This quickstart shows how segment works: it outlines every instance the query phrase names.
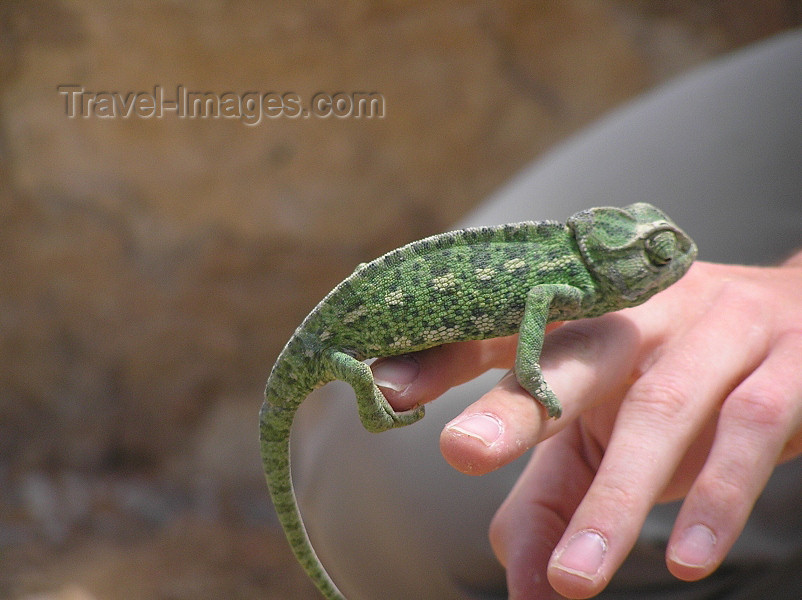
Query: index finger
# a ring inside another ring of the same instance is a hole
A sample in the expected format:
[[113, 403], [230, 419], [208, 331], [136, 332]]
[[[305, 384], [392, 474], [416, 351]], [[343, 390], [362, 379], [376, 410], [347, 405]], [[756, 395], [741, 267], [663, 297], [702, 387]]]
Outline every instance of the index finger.
[[518, 385], [514, 373], [510, 372], [491, 390], [444, 427], [440, 440], [441, 452], [454, 468], [468, 474], [484, 474], [510, 462], [544, 439], [563, 429], [585, 410], [591, 406], [623, 396], [640, 346], [640, 337], [636, 327], [627, 317], [616, 313], [596, 318], [567, 323], [548, 336], [540, 360], [545, 377], [563, 405], [563, 417], [555, 421], [547, 418], [545, 411], [531, 395]]
[[[465, 383], [494, 368], [508, 368], [514, 363], [517, 341], [517, 335], [503, 337], [454, 343], [435, 347], [422, 351], [399, 356], [380, 358], [371, 365], [376, 385], [381, 388], [387, 400], [396, 411], [403, 411], [433, 401], [452, 387]], [[554, 330], [560, 323], [552, 323], [546, 331]]]

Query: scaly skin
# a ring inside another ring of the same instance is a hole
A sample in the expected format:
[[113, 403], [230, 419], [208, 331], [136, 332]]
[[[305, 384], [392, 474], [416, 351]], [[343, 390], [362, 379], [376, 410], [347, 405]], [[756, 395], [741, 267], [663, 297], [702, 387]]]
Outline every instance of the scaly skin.
[[330, 600], [345, 600], [326, 572], [312, 548], [301, 519], [291, 481], [289, 448], [290, 430], [296, 409], [311, 391], [333, 380], [347, 381], [355, 390], [361, 422], [367, 430], [377, 432], [412, 423], [424, 416], [423, 406], [406, 413], [395, 413], [379, 389], [363, 359], [408, 353], [447, 343], [504, 336], [519, 332], [515, 369], [518, 381], [555, 419], [561, 415], [561, 405], [544, 380], [538, 363], [547, 322], [592, 317], [641, 303], [678, 280], [687, 270], [697, 254], [693, 241], [656, 208], [641, 202], [622, 209], [607, 207], [586, 210], [573, 215], [565, 225], [555, 222], [526, 222], [493, 227], [467, 229], [433, 236], [407, 245], [360, 266], [321, 301], [297, 329], [277, 359], [270, 374], [260, 418], [261, 451], [271, 497], [293, 551], [322, 594]]

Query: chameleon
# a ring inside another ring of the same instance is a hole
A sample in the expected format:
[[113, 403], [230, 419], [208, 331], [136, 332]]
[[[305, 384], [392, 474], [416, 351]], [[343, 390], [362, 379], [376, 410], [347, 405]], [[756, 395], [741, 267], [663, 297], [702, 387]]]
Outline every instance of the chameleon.
[[519, 384], [541, 404], [550, 418], [559, 418], [563, 409], [545, 380], [538, 364], [547, 322], [593, 317], [640, 304], [683, 277], [697, 255], [696, 244], [660, 210], [644, 202], [623, 207], [597, 207], [578, 212], [562, 223], [554, 221], [526, 222], [458, 230], [415, 241], [360, 265], [318, 303], [291, 336], [270, 371], [260, 415], [260, 439], [262, 460], [272, 501], [293, 553], [327, 600], [345, 600], [314, 552], [303, 523], [291, 481], [290, 432], [296, 409], [313, 390], [333, 380], [343, 380], [354, 388], [361, 424], [369, 431], [379, 432], [416, 422], [425, 414], [422, 406], [403, 412], [394, 411], [375, 382], [366, 359], [410, 353], [443, 344], [518, 334], [514, 370]]

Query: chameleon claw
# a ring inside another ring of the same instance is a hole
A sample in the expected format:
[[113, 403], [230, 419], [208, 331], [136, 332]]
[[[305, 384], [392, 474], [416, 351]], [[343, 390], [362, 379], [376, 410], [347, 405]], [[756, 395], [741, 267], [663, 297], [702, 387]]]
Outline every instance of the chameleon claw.
[[536, 397], [538, 401], [546, 410], [549, 418], [557, 419], [561, 417], [562, 413], [562, 408], [561, 404], [554, 394], [552, 393], [544, 397], [542, 394]]
[[425, 415], [425, 407], [421, 405], [407, 411], [399, 412], [394, 411], [393, 415], [396, 426], [400, 427], [410, 425], [422, 419]]
[[398, 412], [392, 408], [378, 388], [374, 386], [374, 395], [366, 401], [358, 398], [358, 407], [360, 419], [364, 428], [371, 432], [377, 433], [412, 424], [420, 420], [424, 415], [425, 411], [422, 405], [408, 411]]

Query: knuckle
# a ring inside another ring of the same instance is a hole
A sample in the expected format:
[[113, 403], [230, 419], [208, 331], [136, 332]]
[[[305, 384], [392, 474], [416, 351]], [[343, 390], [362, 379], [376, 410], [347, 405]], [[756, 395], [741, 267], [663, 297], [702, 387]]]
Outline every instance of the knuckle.
[[741, 313], [750, 314], [756, 314], [761, 312], [766, 306], [766, 293], [762, 286], [755, 282], [747, 280], [731, 280], [723, 283], [720, 289], [718, 296], [719, 310], [728, 308]]
[[506, 505], [502, 505], [492, 518], [488, 530], [488, 537], [496, 555], [500, 558], [505, 554], [506, 540], [509, 533], [511, 521]]
[[732, 423], [741, 428], [765, 430], [772, 432], [778, 432], [784, 429], [792, 418], [793, 407], [792, 402], [779, 391], [766, 386], [748, 388], [734, 391], [725, 402], [722, 408], [721, 419]]
[[769, 307], [773, 306], [774, 300], [766, 295], [766, 291], [757, 283], [749, 281], [730, 281], [723, 284], [713, 310], [720, 316], [724, 323], [740, 332], [740, 344], [748, 346], [764, 343], [770, 327], [771, 317], [769, 313]]
[[586, 323], [582, 326], [573, 323], [567, 324], [550, 334], [548, 341], [548, 345], [544, 350], [546, 355], [554, 356], [569, 353], [573, 358], [584, 357], [592, 357], [599, 351], [599, 337], [592, 326], [590, 326]]
[[681, 378], [665, 374], [653, 377], [644, 377], [638, 380], [631, 390], [630, 399], [631, 407], [648, 413], [651, 418], [659, 418], [663, 421], [672, 422], [684, 417], [684, 408], [688, 400], [688, 394], [681, 382]]
[[599, 507], [607, 507], [598, 509], [600, 514], [635, 515], [642, 513], [642, 508], [649, 503], [649, 499], [644, 496], [642, 484], [633, 482], [619, 476], [614, 479], [602, 479], [599, 483], [594, 495]]
[[714, 471], [706, 474], [697, 480], [694, 492], [703, 505], [707, 507], [707, 511], [716, 513], [719, 506], [723, 511], [735, 512], [747, 502], [747, 489], [741, 469], [732, 462], [728, 465], [722, 465]]
[[787, 442], [782, 450], [780, 460], [785, 461], [802, 454], [802, 432], [792, 438]]
[[802, 327], [798, 326], [792, 326], [785, 332], [784, 336], [786, 339], [789, 347], [793, 353], [797, 354], [802, 353]]

